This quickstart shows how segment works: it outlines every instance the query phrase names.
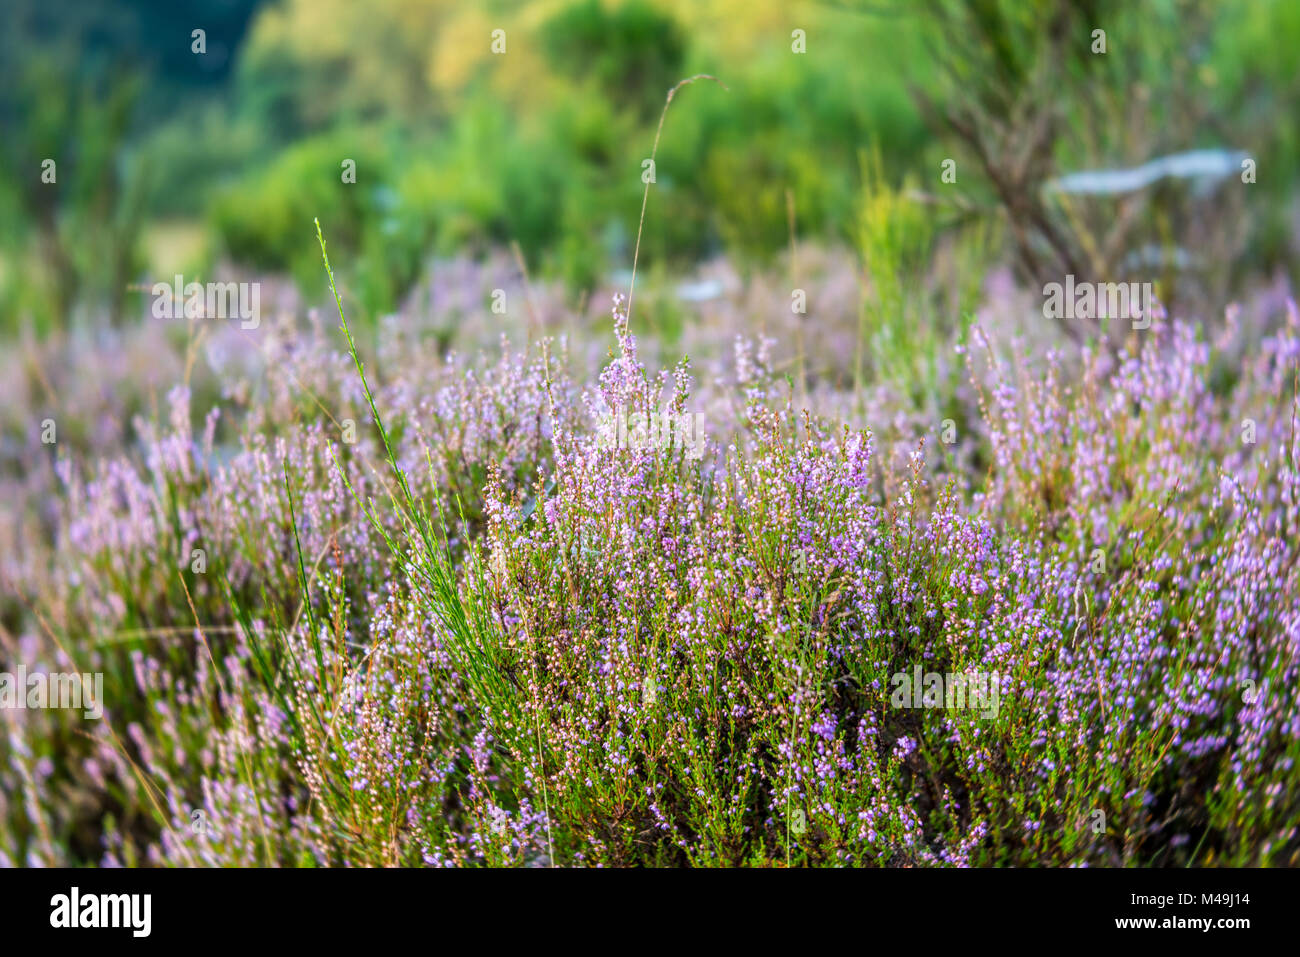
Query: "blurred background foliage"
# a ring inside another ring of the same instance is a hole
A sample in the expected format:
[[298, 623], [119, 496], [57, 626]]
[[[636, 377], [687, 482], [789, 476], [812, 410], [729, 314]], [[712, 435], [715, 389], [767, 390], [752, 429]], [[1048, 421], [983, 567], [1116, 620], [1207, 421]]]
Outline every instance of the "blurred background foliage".
[[[283, 272], [317, 292], [321, 274], [310, 221], [320, 217], [348, 281], [371, 316], [395, 308], [432, 255], [473, 254], [517, 242], [531, 273], [562, 279], [576, 297], [629, 265], [642, 196], [641, 174], [668, 87], [679, 78], [704, 71], [725, 81], [686, 90], [667, 118], [641, 250], [643, 268], [679, 270], [723, 253], [743, 269], [766, 265], [789, 249], [791, 199], [799, 238], [854, 245], [865, 262], [914, 241], [898, 232], [915, 220], [927, 243], [978, 221], [1003, 225], [1007, 249], [1030, 278], [1076, 268], [1119, 279], [1135, 249], [1193, 244], [1217, 267], [1197, 280], [1213, 293], [1229, 291], [1242, 271], [1294, 266], [1299, 80], [1300, 5], [1291, 0], [1155, 0], [1140, 4], [1092, 0], [852, 0], [807, 4], [778, 0], [486, 0], [116, 0], [6, 0], [0, 36], [0, 325], [44, 328], [120, 315], [133, 306], [127, 288], [184, 272], [202, 280], [219, 269]], [[1166, 184], [1136, 197], [1052, 198], [1043, 185], [1064, 172], [1129, 165], [1194, 147], [1245, 150], [1259, 162], [1247, 217], [1240, 201]], [[885, 285], [872, 295], [878, 308], [898, 309], [901, 289]], [[792, 54], [791, 30], [806, 32], [807, 54]], [[1106, 29], [1108, 52], [1092, 53], [1094, 28]], [[56, 184], [40, 180], [45, 158], [57, 160]], [[945, 158], [956, 161], [957, 184], [939, 179]], [[206, 53], [192, 52], [194, 29], [206, 30]], [[504, 31], [505, 54], [491, 51], [494, 30]], [[356, 183], [342, 181], [347, 160], [356, 162]]]

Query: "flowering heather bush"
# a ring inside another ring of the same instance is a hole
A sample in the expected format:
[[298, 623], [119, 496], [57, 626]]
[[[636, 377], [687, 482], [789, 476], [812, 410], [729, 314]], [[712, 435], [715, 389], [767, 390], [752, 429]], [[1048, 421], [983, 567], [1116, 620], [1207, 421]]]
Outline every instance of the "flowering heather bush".
[[[1147, 865], [1300, 863], [1300, 438], [1296, 430], [1300, 316], [1291, 302], [1284, 322], [1247, 351], [1235, 311], [1217, 334], [1163, 318], [1132, 338], [1027, 360], [992, 323], [952, 348], [968, 382], [934, 401], [956, 428], [952, 443], [888, 381], [866, 396], [792, 386], [762, 335], [700, 341], [705, 358], [647, 369], [621, 298], [614, 301], [613, 348], [594, 370], [559, 337], [448, 356], [395, 329], [370, 367], [322, 322], [273, 324], [253, 343], [236, 329], [150, 351], [156, 330], [121, 334], [100, 366], [75, 342], [51, 344], [5, 372], [18, 397], [5, 419], [0, 663], [105, 673], [104, 720], [49, 709], [0, 713], [0, 862], [189, 865]], [[671, 443], [601, 441], [605, 415], [703, 412], [708, 444], [700, 458]], [[992, 675], [996, 708], [899, 707], [895, 676], [923, 673]], [[63, 424], [52, 456], [32, 427], [66, 388], [82, 417]]]

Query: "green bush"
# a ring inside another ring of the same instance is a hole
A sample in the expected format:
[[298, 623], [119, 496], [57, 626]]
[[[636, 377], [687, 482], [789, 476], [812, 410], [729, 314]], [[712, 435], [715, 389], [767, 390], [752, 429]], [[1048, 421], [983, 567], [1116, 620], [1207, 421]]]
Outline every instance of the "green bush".
[[[311, 138], [286, 150], [263, 169], [251, 173], [218, 193], [211, 206], [210, 221], [222, 247], [235, 262], [259, 268], [288, 271], [308, 289], [319, 285], [317, 269], [304, 249], [311, 249], [302, 236], [310, 237], [314, 217], [329, 225], [334, 242], [354, 255], [361, 251], [363, 239], [374, 232], [382, 210], [380, 190], [388, 179], [388, 161], [371, 134], [358, 131], [334, 133]], [[343, 182], [344, 160], [356, 162], [356, 183]]]
[[687, 44], [681, 27], [669, 16], [638, 0], [608, 9], [597, 0], [587, 0], [564, 10], [545, 24], [542, 33], [542, 42], [554, 69], [578, 79], [591, 79], [609, 100], [623, 107], [640, 111], [648, 118], [657, 113], [667, 90], [681, 77]]

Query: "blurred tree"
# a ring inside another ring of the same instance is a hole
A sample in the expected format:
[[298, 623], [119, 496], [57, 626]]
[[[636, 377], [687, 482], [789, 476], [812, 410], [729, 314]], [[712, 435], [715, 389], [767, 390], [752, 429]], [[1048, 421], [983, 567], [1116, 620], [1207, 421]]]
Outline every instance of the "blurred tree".
[[355, 124], [385, 118], [399, 118], [409, 123], [436, 116], [438, 105], [431, 96], [427, 76], [438, 30], [455, 4], [452, 0], [367, 0], [366, 4], [345, 0], [287, 0], [262, 12], [242, 53], [237, 73], [237, 96], [242, 106], [267, 122], [267, 127], [285, 141], [338, 124]]
[[[1107, 0], [926, 0], [922, 8], [929, 30], [931, 57], [942, 69], [935, 89], [914, 91], [934, 126], [961, 146], [962, 167], [975, 175], [961, 182], [985, 189], [1007, 223], [1022, 276], [1034, 283], [1060, 281], [1069, 273], [1096, 281], [1156, 281], [1163, 301], [1172, 307], [1176, 288], [1195, 281], [1208, 299], [1222, 299], [1228, 268], [1241, 247], [1237, 233], [1241, 217], [1225, 215], [1224, 203], [1241, 204], [1240, 191], [1208, 198], [1172, 184], [1082, 197], [1053, 186], [1060, 173], [1133, 166], [1197, 146], [1238, 147], [1230, 117], [1216, 110], [1216, 99], [1202, 82], [1217, 14], [1204, 0], [1173, 0], [1141, 6]], [[1211, 266], [1198, 275], [1182, 272], [1179, 244], [1194, 236]], [[1075, 324], [1064, 323], [1067, 334], [1083, 335]]]
[[[150, 157], [130, 154], [131, 139], [185, 102], [187, 95], [220, 82], [257, 0], [126, 0], [111, 7], [68, 0], [5, 0], [0, 38], [0, 207], [8, 211], [0, 237], [0, 254], [9, 262], [0, 291], [6, 315], [27, 314], [46, 324], [67, 324], [78, 310], [118, 317], [140, 264], [139, 243], [143, 212], [143, 184]], [[206, 29], [207, 55], [193, 53], [191, 30]]]
[[687, 44], [682, 30], [673, 18], [638, 0], [608, 8], [598, 0], [585, 0], [565, 9], [547, 22], [542, 31], [542, 40], [554, 69], [579, 79], [591, 79], [604, 94], [617, 104], [648, 117], [661, 111], [665, 94], [682, 76]]

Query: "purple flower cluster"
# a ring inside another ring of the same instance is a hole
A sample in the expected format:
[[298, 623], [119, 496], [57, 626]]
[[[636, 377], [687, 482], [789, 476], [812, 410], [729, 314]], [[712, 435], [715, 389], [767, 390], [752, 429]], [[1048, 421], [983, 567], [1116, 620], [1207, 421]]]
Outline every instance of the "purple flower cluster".
[[[89, 727], [56, 710], [0, 714], [0, 863], [461, 865], [794, 864], [1296, 864], [1300, 858], [1300, 778], [1300, 411], [1295, 392], [1300, 336], [1296, 307], [1246, 351], [1236, 312], [1209, 342], [1194, 326], [1163, 320], [1129, 341], [1012, 360], [980, 331], [963, 350], [970, 383], [949, 398], [963, 433], [950, 454], [886, 385], [847, 414], [848, 398], [783, 382], [768, 338], [726, 340], [732, 358], [649, 372], [621, 299], [614, 300], [614, 353], [592, 370], [554, 337], [457, 356], [384, 340], [371, 386], [383, 426], [372, 420], [365, 387], [329, 333], [267, 322], [255, 341], [227, 328], [215, 381], [190, 376], [167, 350], [151, 405], [76, 382], [88, 413], [50, 450], [27, 427], [1, 478], [13, 504], [0, 513], [6, 628], [0, 635], [0, 671], [9, 663], [107, 674], [105, 719]], [[603, 415], [703, 409], [708, 454], [653, 443], [614, 448], [597, 434]], [[891, 676], [922, 671], [997, 675], [998, 709], [893, 706]], [[126, 378], [130, 345], [119, 342], [100, 376]]]

